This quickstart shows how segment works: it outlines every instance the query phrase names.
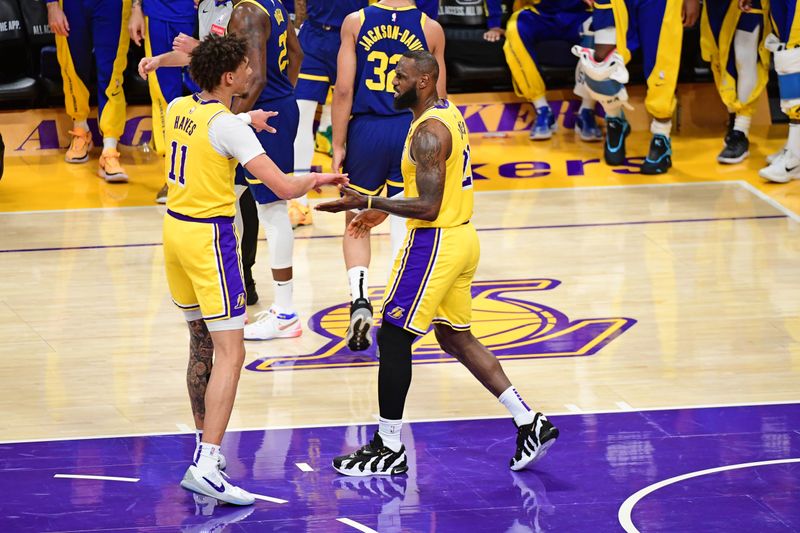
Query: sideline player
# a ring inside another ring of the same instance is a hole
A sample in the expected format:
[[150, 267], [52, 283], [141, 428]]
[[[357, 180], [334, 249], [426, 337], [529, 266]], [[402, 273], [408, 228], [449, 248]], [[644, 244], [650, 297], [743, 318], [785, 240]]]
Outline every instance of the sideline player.
[[608, 165], [615, 166], [626, 163], [625, 140], [631, 130], [623, 112], [628, 96], [624, 85], [630, 80], [625, 64], [630, 60], [632, 51], [641, 48], [647, 85], [645, 105], [652, 119], [650, 128], [652, 135], [649, 151], [641, 168], [641, 174], [663, 174], [672, 166], [671, 133], [673, 116], [677, 103], [675, 94], [679, 71], [683, 32], [683, 27], [693, 26], [699, 15], [699, 0], [595, 0], [592, 26], [595, 31], [595, 49], [573, 46], [573, 51], [579, 58], [588, 92], [603, 105], [606, 115], [606, 136], [604, 159]]
[[90, 95], [88, 89], [93, 63], [96, 69], [97, 84], [98, 122], [103, 141], [103, 148], [99, 161], [98, 175], [110, 183], [126, 183], [129, 177], [120, 163], [120, 154], [117, 149], [119, 138], [123, 134], [126, 120], [126, 103], [123, 88], [123, 76], [127, 63], [127, 55], [130, 41], [127, 29], [132, 0], [98, 0], [94, 2], [47, 0], [48, 23], [55, 34], [57, 57], [62, 73], [66, 112], [73, 119], [73, 127], [69, 132], [71, 140], [64, 159], [69, 163], [86, 163], [93, 145], [92, 138], [88, 125]]
[[[345, 18], [337, 66], [337, 80], [333, 103], [333, 154], [332, 167], [335, 173], [341, 168], [352, 177], [351, 186], [359, 192], [372, 196], [380, 195], [385, 186], [389, 197], [402, 194], [402, 178], [400, 167], [402, 145], [411, 120], [411, 112], [394, 108], [392, 104], [394, 69], [402, 54], [409, 50], [429, 50], [444, 68], [444, 34], [441, 26], [417, 9], [412, 0], [382, 0]], [[346, 337], [347, 346], [354, 351], [366, 350], [371, 344], [372, 306], [368, 297], [368, 272], [371, 256], [370, 239], [355, 239], [344, 229], [343, 252], [351, 293], [350, 322]], [[403, 220], [392, 216], [390, 223], [393, 251], [399, 247], [404, 231]], [[438, 80], [440, 94], [445, 94], [445, 73]], [[348, 211], [346, 218], [347, 225], [356, 214]]]
[[[144, 44], [145, 56], [159, 55], [171, 50], [173, 41], [180, 33], [193, 34], [197, 15], [193, 0], [133, 0], [128, 27], [131, 40], [138, 46]], [[167, 69], [159, 71], [153, 76], [147, 78], [151, 100], [153, 145], [156, 153], [161, 156], [165, 155], [164, 141], [165, 113], [167, 104], [183, 94], [183, 77], [184, 69]], [[166, 202], [167, 188], [166, 182], [156, 196], [156, 202], [162, 204]]]
[[761, 8], [760, 0], [756, 0], [750, 12], [742, 13], [735, 0], [706, 0], [703, 4], [701, 19], [701, 48], [704, 59], [710, 63], [719, 95], [729, 114], [729, 125], [724, 141], [724, 148], [717, 157], [718, 163], [733, 164], [741, 162], [749, 156], [749, 130], [756, 103], [766, 86], [769, 76], [770, 54], [763, 44], [771, 27], [768, 10]]
[[243, 120], [255, 116], [260, 127], [264, 127], [268, 113], [259, 110], [239, 118], [229, 111], [234, 96], [245, 98], [252, 71], [248, 64], [248, 43], [242, 38], [233, 34], [224, 36], [210, 35], [193, 50], [190, 66], [191, 76], [202, 89], [201, 93], [176, 99], [168, 106], [165, 142], [173, 150], [166, 160], [165, 171], [169, 189], [163, 232], [166, 275], [173, 302], [184, 311], [191, 335], [187, 383], [196, 425], [203, 432], [192, 462], [180, 484], [186, 489], [238, 505], [251, 505], [254, 500], [250, 494], [224, 479], [219, 471], [220, 445], [230, 416], [245, 355], [243, 332], [246, 305], [236, 226], [234, 222], [235, 207], [234, 170], [237, 162], [283, 198], [297, 197], [324, 184], [345, 184], [346, 176], [330, 174], [312, 174], [289, 178], [264, 153], [260, 142]]
[[[511, 71], [515, 92], [532, 103], [537, 115], [529, 135], [530, 140], [549, 140], [557, 128], [557, 121], [546, 99], [546, 88], [536, 63], [535, 45], [541, 41], [551, 39], [566, 40], [575, 44], [581, 43], [588, 32], [588, 26], [591, 21], [591, 14], [583, 0], [543, 0], [534, 5], [527, 6], [513, 13], [505, 31], [506, 41], [503, 47], [507, 63]], [[602, 140], [602, 133], [597, 124], [594, 111], [595, 100], [588, 95], [581, 95], [583, 99], [575, 124], [580, 139], [587, 142], [594, 142]], [[579, 84], [575, 92], [581, 92]]]
[[347, 231], [356, 238], [363, 238], [390, 213], [408, 219], [403, 250], [397, 254], [384, 300], [383, 322], [378, 333], [380, 360], [378, 380], [379, 428], [370, 443], [351, 454], [334, 458], [333, 465], [338, 472], [352, 476], [400, 474], [408, 470], [405, 449], [400, 438], [405, 400], [410, 386], [412, 370], [412, 343], [432, 325], [441, 349], [457, 358], [509, 411], [517, 428], [516, 451], [510, 462], [511, 470], [519, 470], [543, 457], [560, 433], [543, 414], [531, 411], [507, 377], [496, 357], [472, 335], [470, 327], [472, 303], [471, 283], [477, 267], [480, 253], [477, 233], [472, 223], [473, 191], [468, 132], [462, 115], [449, 100], [440, 100], [436, 88], [439, 66], [435, 57], [426, 51], [409, 51], [398, 61], [393, 82], [395, 91], [394, 104], [398, 109], [411, 109], [414, 117], [403, 149], [402, 168], [405, 198], [372, 197], [347, 188], [342, 199], [318, 205], [317, 209], [333, 212], [367, 208], [351, 221]]
[[[299, 42], [304, 54], [296, 89], [296, 95], [300, 118], [294, 145], [294, 173], [306, 173], [310, 171], [316, 144], [320, 147], [320, 151], [329, 152], [332, 136], [330, 105], [326, 104], [329, 91], [336, 83], [336, 70], [337, 56], [341, 42], [341, 26], [346, 16], [368, 5], [368, 0], [299, 0], [295, 6], [295, 15], [302, 24], [298, 36]], [[307, 198], [302, 198], [289, 202], [289, 216], [293, 226], [311, 225], [313, 221]], [[318, 104], [322, 106], [319, 128], [315, 140], [313, 125]]]

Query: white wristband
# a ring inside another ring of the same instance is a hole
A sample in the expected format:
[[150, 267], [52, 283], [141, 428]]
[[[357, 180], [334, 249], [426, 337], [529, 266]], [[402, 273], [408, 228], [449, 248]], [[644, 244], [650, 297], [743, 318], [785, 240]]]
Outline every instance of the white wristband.
[[252, 122], [252, 117], [247, 113], [243, 112], [236, 115], [236, 117], [249, 126]]

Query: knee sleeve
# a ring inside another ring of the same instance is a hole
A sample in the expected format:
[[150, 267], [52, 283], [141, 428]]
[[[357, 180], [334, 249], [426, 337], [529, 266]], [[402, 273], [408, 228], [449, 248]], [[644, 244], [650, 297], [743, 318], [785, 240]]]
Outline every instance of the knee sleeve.
[[263, 226], [268, 243], [270, 256], [270, 268], [279, 269], [292, 267], [293, 244], [293, 230], [289, 219], [286, 201], [278, 201], [267, 204], [257, 204], [259, 222]]
[[378, 345], [380, 352], [379, 375], [378, 380], [380, 416], [387, 419], [396, 420], [402, 419], [405, 400], [411, 382], [412, 372], [412, 343], [417, 336], [390, 323], [383, 323], [377, 334]]
[[313, 123], [317, 107], [317, 102], [306, 100], [298, 100], [299, 118], [296, 136], [294, 143], [294, 172], [297, 174], [304, 174], [309, 173], [313, 157], [314, 149], [314, 144]]
[[773, 54], [775, 69], [778, 76], [781, 104], [782, 111], [794, 119], [800, 118], [800, 48], [786, 49], [785, 44], [780, 42], [773, 34], [766, 39], [766, 46]]
[[758, 78], [758, 52], [760, 27], [751, 32], [737, 29], [734, 36], [734, 50], [737, 74], [737, 97], [740, 103], [744, 103], [748, 102], [752, 93], [756, 86]]

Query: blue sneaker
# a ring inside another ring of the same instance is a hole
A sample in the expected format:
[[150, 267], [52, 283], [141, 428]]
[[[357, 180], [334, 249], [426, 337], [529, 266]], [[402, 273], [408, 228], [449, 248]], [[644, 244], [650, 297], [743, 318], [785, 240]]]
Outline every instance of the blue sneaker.
[[672, 166], [671, 157], [672, 153], [671, 148], [671, 142], [669, 138], [664, 135], [656, 134], [652, 138], [648, 155], [644, 163], [641, 168], [641, 173], [648, 175], [663, 174]]
[[581, 140], [585, 142], [597, 142], [602, 140], [603, 135], [601, 130], [597, 124], [594, 111], [587, 108], [582, 108], [576, 118], [575, 127]]
[[529, 138], [532, 140], [545, 140], [550, 139], [557, 128], [557, 126], [553, 112], [549, 106], [544, 106], [537, 109], [537, 117], [535, 122], [530, 131]]

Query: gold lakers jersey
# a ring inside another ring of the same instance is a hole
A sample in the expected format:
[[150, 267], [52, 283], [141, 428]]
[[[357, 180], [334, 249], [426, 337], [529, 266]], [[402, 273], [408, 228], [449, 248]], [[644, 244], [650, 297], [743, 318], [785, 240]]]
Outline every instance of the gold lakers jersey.
[[470, 149], [467, 128], [462, 115], [455, 105], [447, 100], [442, 100], [440, 104], [427, 110], [411, 124], [404, 148], [401, 165], [406, 197], [419, 197], [416, 181], [416, 165], [410, 156], [411, 140], [417, 127], [428, 119], [438, 120], [444, 124], [450, 132], [452, 140], [452, 150], [446, 162], [445, 181], [442, 203], [437, 219], [431, 222], [414, 219], [408, 221], [408, 228], [423, 228], [427, 227], [446, 228], [462, 225], [469, 221], [473, 212], [473, 184], [470, 160]]
[[235, 207], [234, 174], [236, 160], [219, 154], [213, 147], [209, 138], [209, 128], [213, 121], [223, 114], [230, 113], [229, 109], [218, 101], [203, 101], [196, 94], [174, 100], [167, 112], [165, 134], [166, 156], [165, 165], [166, 181], [169, 187], [167, 206], [172, 211], [190, 217], [203, 219], [222, 216], [233, 217], [236, 211]]

